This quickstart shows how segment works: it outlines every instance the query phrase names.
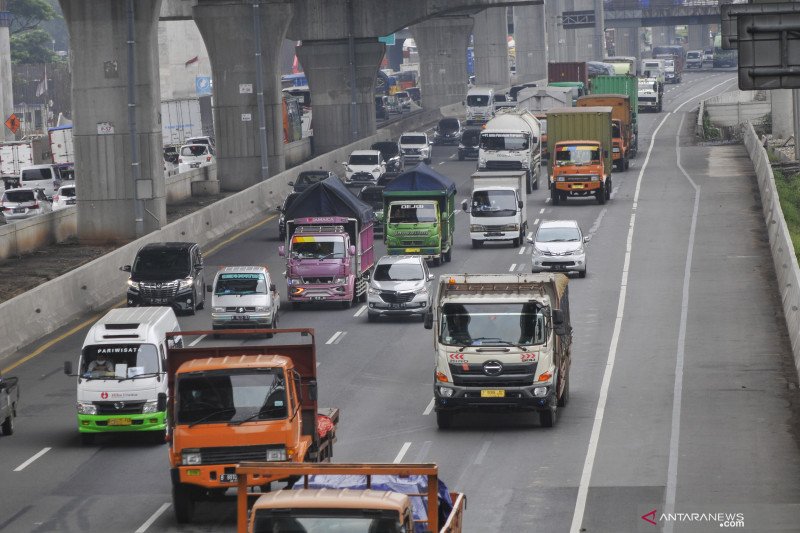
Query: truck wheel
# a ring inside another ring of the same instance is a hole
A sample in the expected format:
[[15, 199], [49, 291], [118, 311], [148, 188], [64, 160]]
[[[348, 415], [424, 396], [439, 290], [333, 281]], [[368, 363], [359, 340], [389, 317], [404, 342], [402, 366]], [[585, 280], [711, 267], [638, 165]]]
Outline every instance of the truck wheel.
[[12, 412], [8, 416], [2, 424], [2, 434], [8, 436], [12, 435], [14, 432], [14, 424], [13, 420], [14, 416]]
[[551, 190], [551, 200], [553, 205], [555, 206], [559, 205], [560, 197], [560, 195], [558, 191], [553, 187]]
[[561, 396], [558, 400], [557, 407], [565, 407], [569, 400], [569, 389], [570, 381], [567, 373], [567, 378]]
[[443, 411], [437, 411], [436, 414], [437, 424], [438, 428], [443, 430], [451, 428], [452, 424], [452, 413]]
[[472, 248], [475, 249], [480, 248], [482, 245], [483, 243], [484, 242], [476, 239], [472, 239]]
[[352, 300], [353, 299], [342, 302], [342, 307], [345, 309], [350, 309], [352, 306]]
[[531, 181], [531, 171], [527, 169], [526, 174], [526, 193], [531, 194], [533, 189]]
[[158, 445], [162, 445], [166, 443], [166, 439], [167, 433], [166, 429], [153, 432], [151, 436], [153, 444]]
[[539, 411], [541, 427], [551, 428], [555, 426], [557, 419], [557, 406], [551, 406], [550, 408], [544, 411]]
[[452, 252], [452, 246], [447, 252], [442, 255], [444, 263], [445, 262], [451, 262]]
[[606, 189], [605, 184], [602, 184], [600, 190], [599, 188], [596, 194], [596, 197], [599, 204], [602, 205], [606, 203]]
[[194, 501], [191, 488], [183, 484], [179, 484], [173, 485], [173, 504], [176, 520], [178, 523], [185, 524], [191, 522], [194, 511]]
[[605, 191], [605, 196], [607, 200], [611, 200], [611, 193], [613, 189], [613, 183], [610, 177], [606, 181], [606, 186], [604, 187]]
[[516, 238], [512, 240], [512, 247], [514, 248], [518, 248], [520, 245], [521, 238]]
[[460, 161], [464, 161], [465, 157], [463, 152], [459, 151], [458, 156], [458, 160]]

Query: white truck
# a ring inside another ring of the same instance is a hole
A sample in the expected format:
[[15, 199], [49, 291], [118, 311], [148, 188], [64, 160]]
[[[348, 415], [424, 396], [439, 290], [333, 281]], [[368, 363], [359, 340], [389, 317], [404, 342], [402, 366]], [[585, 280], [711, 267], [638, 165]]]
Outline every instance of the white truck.
[[507, 110], [498, 114], [486, 124], [480, 135], [478, 166], [478, 171], [493, 171], [522, 170], [526, 172], [526, 192], [530, 193], [537, 188], [541, 162], [541, 125], [538, 119], [528, 111], [522, 110]]
[[425, 318], [425, 329], [433, 329], [436, 362], [434, 377], [434, 402], [439, 429], [451, 427], [455, 413], [475, 410], [517, 410], [538, 412], [541, 426], [552, 427], [556, 422], [557, 409], [566, 405], [569, 397], [569, 378], [572, 332], [569, 314], [568, 278], [562, 274], [445, 274], [440, 277], [436, 306]]
[[546, 111], [551, 108], [562, 107], [571, 107], [573, 100], [572, 87], [562, 87], [550, 86], [548, 87], [535, 87], [522, 89], [517, 95], [517, 109], [529, 111], [534, 114]]
[[50, 128], [48, 130], [51, 158], [53, 164], [59, 167], [60, 173], [62, 179], [74, 179], [74, 167], [75, 159], [74, 154], [73, 127], [72, 124]]
[[466, 110], [466, 125], [481, 125], [491, 120], [495, 113], [494, 104], [494, 89], [485, 87], [473, 87], [468, 90], [465, 102]]
[[10, 142], [0, 144], [0, 176], [4, 182], [5, 190], [17, 186], [18, 187], [20, 171], [22, 167], [34, 165], [33, 148], [31, 142]]
[[640, 112], [649, 111], [661, 112], [663, 107], [663, 95], [660, 89], [660, 85], [657, 78], [639, 78], [638, 85], [638, 109]]
[[470, 220], [469, 232], [473, 248], [480, 248], [485, 242], [504, 241], [511, 241], [513, 247], [519, 247], [527, 231], [527, 194], [525, 193], [526, 173], [521, 171], [479, 172], [472, 174], [472, 192], [470, 197], [462, 202], [463, 211], [469, 214]]
[[189, 137], [214, 136], [211, 97], [206, 95], [201, 97], [167, 100], [161, 101], [162, 141], [164, 145], [183, 145]]

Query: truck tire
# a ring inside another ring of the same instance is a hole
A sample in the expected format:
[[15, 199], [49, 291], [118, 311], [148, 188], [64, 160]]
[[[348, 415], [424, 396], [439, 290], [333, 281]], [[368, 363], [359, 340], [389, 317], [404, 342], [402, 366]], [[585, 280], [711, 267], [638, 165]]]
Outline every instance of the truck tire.
[[519, 237], [517, 238], [516, 238], [511, 241], [512, 243], [512, 248], [519, 248], [521, 239]]
[[533, 190], [538, 190], [539, 188], [539, 173], [537, 170], [532, 186]]
[[10, 412], [6, 419], [3, 422], [1, 427], [3, 435], [8, 436], [12, 435], [14, 432], [14, 421], [13, 423], [14, 414]]
[[447, 252], [442, 254], [443, 260], [445, 262], [451, 262], [452, 254], [452, 245], [451, 247]]
[[531, 181], [531, 171], [527, 169], [526, 174], [526, 193], [528, 194], [532, 193], [533, 189]]
[[[567, 377], [562, 394], [557, 403], [558, 407], [565, 407], [569, 400], [569, 389], [570, 381], [567, 373]], [[585, 270], [583, 273], [585, 274]]]
[[551, 200], [553, 205], [555, 206], [559, 205], [560, 199], [560, 194], [555, 187], [551, 187]]
[[605, 192], [606, 200], [610, 200], [611, 198], [611, 193], [613, 189], [613, 183], [611, 177], [606, 180]]
[[539, 412], [541, 426], [544, 427], [551, 428], [555, 426], [557, 421], [557, 406], [551, 405], [549, 409]]
[[482, 245], [483, 243], [484, 242], [476, 239], [472, 239], [472, 248], [475, 249], [480, 248]]
[[465, 157], [464, 158], [464, 153], [461, 151], [459, 151], [458, 156], [458, 160], [460, 161], [464, 161]]
[[606, 189], [605, 184], [601, 184], [601, 188], [597, 190], [596, 196], [597, 200], [600, 205], [602, 205], [606, 203]]
[[194, 500], [191, 488], [183, 484], [179, 483], [173, 485], [173, 504], [176, 521], [181, 524], [191, 523], [194, 511]]
[[444, 430], [451, 428], [452, 424], [452, 413], [444, 411], [437, 411], [436, 414], [437, 425], [439, 429]]

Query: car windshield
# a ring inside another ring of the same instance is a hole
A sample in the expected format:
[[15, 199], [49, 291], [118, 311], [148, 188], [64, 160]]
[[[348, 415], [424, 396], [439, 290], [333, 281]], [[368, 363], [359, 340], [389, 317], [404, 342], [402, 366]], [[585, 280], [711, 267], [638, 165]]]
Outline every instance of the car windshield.
[[398, 92], [394, 94], [401, 99], [406, 99], [410, 98], [407, 92]]
[[248, 420], [264, 420], [286, 418], [288, 409], [283, 372], [279, 369], [269, 369], [261, 368], [257, 372], [247, 371], [217, 371], [190, 373], [179, 375], [176, 387], [177, 424], [212, 423], [227, 422], [234, 423]]
[[459, 127], [459, 121], [452, 119], [446, 119], [440, 121], [438, 125], [439, 131], [445, 133], [449, 133], [458, 131]]
[[581, 165], [590, 164], [594, 161], [600, 160], [600, 151], [598, 147], [594, 146], [577, 146], [573, 145], [560, 147], [556, 154], [556, 160], [559, 165], [569, 165], [567, 164]]
[[535, 238], [535, 242], [547, 243], [558, 242], [581, 242], [581, 233], [577, 228], [568, 226], [566, 227], [541, 227], [538, 231]]
[[63, 187], [59, 190], [58, 194], [61, 196], [68, 197], [75, 197], [76, 195], [76, 189], [73, 185], [73, 187]]
[[462, 144], [471, 146], [475, 146], [479, 143], [480, 130], [467, 130], [462, 134], [461, 141]]
[[379, 155], [368, 155], [352, 154], [349, 159], [349, 165], [379, 165]]
[[25, 202], [35, 202], [35, 197], [33, 191], [6, 191], [3, 196], [3, 201], [6, 202], [22, 203]]
[[471, 214], [476, 217], [486, 217], [511, 216], [515, 214], [517, 210], [517, 200], [514, 191], [508, 190], [480, 190], [474, 192], [472, 200], [472, 207]]
[[80, 376], [86, 379], [128, 379], [145, 374], [151, 374], [159, 372], [159, 362], [158, 351], [155, 345], [151, 344], [132, 344], [96, 345], [88, 345], [83, 348], [80, 363]]
[[53, 179], [50, 168], [35, 168], [33, 169], [26, 169], [22, 170], [21, 175], [22, 181], [36, 181], [49, 180]]
[[264, 275], [260, 273], [222, 273], [218, 279], [215, 288], [215, 295], [242, 295], [267, 294], [267, 287]]
[[688, 52], [687, 55], [687, 59], [697, 59], [701, 57], [701, 53], [697, 52]]
[[399, 533], [408, 531], [399, 523], [397, 511], [385, 510], [371, 510], [367, 512], [356, 509], [313, 509], [297, 508], [287, 512], [282, 509], [258, 509], [255, 513], [253, 533]]
[[186, 250], [180, 249], [151, 249], [149, 250], [141, 250], [135, 260], [132, 269], [132, 273], [137, 276], [146, 278], [151, 277], [166, 278], [170, 277], [175, 278], [188, 276], [190, 269], [189, 258], [189, 254]]
[[327, 173], [301, 173], [296, 181], [295, 185], [310, 185], [322, 181], [328, 177]]
[[322, 236], [310, 236], [296, 235], [292, 237], [291, 248], [291, 253], [292, 257], [300, 259], [341, 259], [345, 257], [345, 247], [343, 238], [335, 236], [328, 237]]
[[422, 145], [427, 144], [427, 140], [425, 136], [417, 135], [402, 135], [399, 141], [401, 145]]
[[486, 150], [526, 150], [529, 146], [529, 142], [527, 136], [523, 134], [507, 133], [482, 133], [480, 137], [480, 148]]
[[388, 159], [398, 154], [399, 153], [399, 149], [396, 143], [392, 142], [385, 143], [376, 143], [371, 146], [371, 149], [380, 151], [384, 159]]
[[435, 204], [392, 204], [390, 208], [389, 223], [425, 223], [436, 222], [436, 208]]
[[489, 95], [467, 95], [467, 105], [474, 107], [485, 107], [489, 105]]
[[181, 156], [193, 157], [197, 157], [205, 155], [208, 151], [208, 147], [205, 145], [191, 145], [182, 147], [181, 152]]
[[446, 303], [441, 307], [439, 341], [445, 345], [470, 346], [535, 345], [544, 344], [546, 337], [546, 326], [545, 315], [540, 304], [535, 302], [525, 303], [481, 304]]
[[378, 281], [403, 281], [424, 280], [424, 273], [422, 265], [418, 263], [384, 263], [376, 266], [373, 276], [373, 280]]

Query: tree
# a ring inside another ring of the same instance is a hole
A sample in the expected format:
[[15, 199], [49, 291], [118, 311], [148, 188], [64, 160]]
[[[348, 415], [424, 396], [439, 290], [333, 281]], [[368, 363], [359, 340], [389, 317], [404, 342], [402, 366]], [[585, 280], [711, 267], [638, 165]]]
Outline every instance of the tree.
[[41, 29], [35, 29], [16, 34], [11, 37], [11, 48], [12, 62], [15, 64], [33, 64], [50, 63], [61, 59], [53, 53], [51, 48], [52, 44], [51, 36], [45, 31]]
[[7, 0], [7, 9], [12, 15], [10, 30], [11, 36], [38, 28], [43, 21], [53, 20], [60, 17], [58, 14], [46, 0]]

